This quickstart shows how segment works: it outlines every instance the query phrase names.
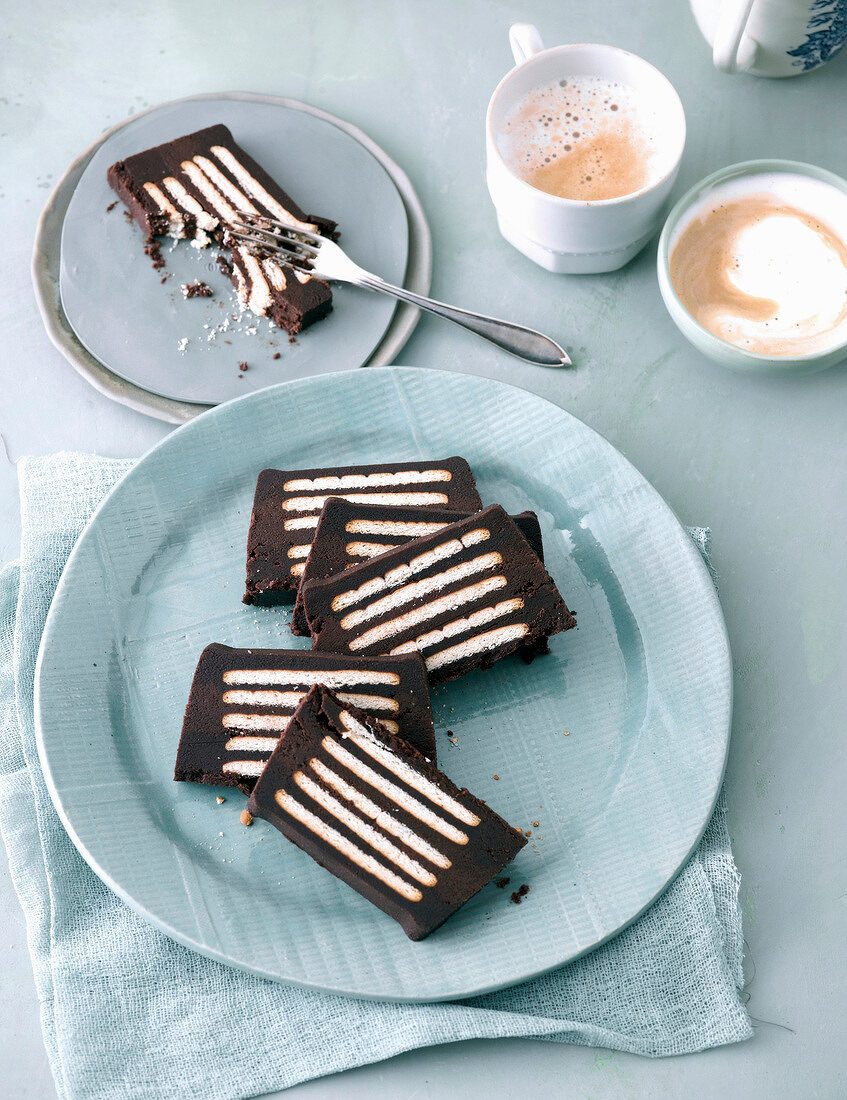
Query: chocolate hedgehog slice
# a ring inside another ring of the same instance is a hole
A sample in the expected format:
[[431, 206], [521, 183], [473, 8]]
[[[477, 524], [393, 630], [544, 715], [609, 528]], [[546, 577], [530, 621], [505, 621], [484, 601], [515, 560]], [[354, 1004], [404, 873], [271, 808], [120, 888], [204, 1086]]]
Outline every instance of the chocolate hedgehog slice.
[[420, 656], [363, 658], [295, 650], [237, 649], [213, 642], [203, 651], [196, 669], [184, 720], [174, 774], [175, 780], [234, 786], [249, 794], [298, 706], [315, 683], [332, 686], [341, 701], [368, 711], [385, 731], [400, 735], [426, 757], [435, 760], [435, 738], [426, 673]]
[[[290, 627], [294, 635], [309, 636], [309, 630], [302, 599], [302, 588], [310, 579], [324, 579], [411, 540], [433, 534], [468, 514], [433, 508], [391, 508], [370, 504], [357, 504], [332, 496], [324, 504], [302, 575]], [[511, 517], [543, 564], [544, 557], [541, 528], [536, 514], [530, 510]], [[546, 639], [542, 638], [518, 652], [529, 663], [538, 655], [549, 651]]]
[[227, 126], [218, 124], [129, 156], [108, 168], [107, 180], [144, 232], [149, 250], [159, 235], [188, 240], [201, 249], [213, 242], [231, 250], [231, 276], [242, 308], [269, 319], [292, 335], [325, 316], [332, 308], [332, 294], [327, 282], [295, 269], [269, 255], [229, 238], [226, 229], [245, 214], [267, 216], [288, 226], [335, 237], [336, 222], [305, 213], [287, 193], [235, 141]]
[[497, 875], [525, 845], [526, 839], [479, 799], [459, 788], [406, 742], [390, 733], [362, 711], [347, 704], [323, 686], [315, 686], [304, 699], [258, 781], [248, 803], [249, 813], [267, 820], [318, 863], [401, 924], [408, 937], [417, 941], [429, 935]]
[[315, 648], [319, 651], [395, 655], [420, 651], [432, 682], [451, 680], [576, 625], [576, 621], [538, 557], [516, 525], [498, 504], [447, 526], [432, 535], [409, 542], [326, 579], [309, 581], [302, 589], [303, 605]]

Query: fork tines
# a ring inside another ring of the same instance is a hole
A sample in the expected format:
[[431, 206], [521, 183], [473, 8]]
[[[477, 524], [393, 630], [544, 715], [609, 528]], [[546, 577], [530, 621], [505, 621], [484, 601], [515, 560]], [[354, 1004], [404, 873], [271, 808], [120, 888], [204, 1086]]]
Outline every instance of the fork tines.
[[317, 248], [311, 242], [299, 239], [299, 231], [295, 232], [277, 223], [273, 224], [284, 232], [277, 232], [256, 224], [248, 224], [240, 222], [232, 222], [228, 228], [229, 234], [238, 241], [255, 246], [266, 252], [284, 257], [285, 261], [293, 265], [310, 266], [317, 253]]
[[319, 245], [324, 238], [319, 234], [297, 226], [293, 226], [261, 214], [243, 213], [239, 212], [240, 222], [235, 222], [231, 224], [241, 225], [245, 228], [267, 232], [290, 237], [302, 238], [315, 244]]

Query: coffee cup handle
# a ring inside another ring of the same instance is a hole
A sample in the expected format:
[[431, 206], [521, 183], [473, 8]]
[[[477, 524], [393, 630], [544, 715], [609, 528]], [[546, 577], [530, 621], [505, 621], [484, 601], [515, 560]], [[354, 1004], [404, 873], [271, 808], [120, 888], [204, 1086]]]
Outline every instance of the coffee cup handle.
[[516, 23], [510, 27], [509, 34], [510, 44], [516, 65], [519, 65], [544, 49], [543, 42], [536, 26], [528, 23]]
[[750, 39], [745, 40], [745, 32], [755, 0], [722, 0], [713, 46], [713, 62], [716, 68], [728, 73], [747, 70], [751, 65], [756, 51], [756, 44]]

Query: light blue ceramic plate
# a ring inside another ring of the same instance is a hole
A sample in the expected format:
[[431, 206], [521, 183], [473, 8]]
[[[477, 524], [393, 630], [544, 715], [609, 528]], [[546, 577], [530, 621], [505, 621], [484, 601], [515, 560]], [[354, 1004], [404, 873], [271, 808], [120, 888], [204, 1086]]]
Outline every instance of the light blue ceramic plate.
[[[92, 156], [69, 203], [62, 227], [60, 288], [63, 309], [78, 339], [95, 358], [116, 374], [150, 392], [181, 401], [216, 404], [278, 382], [363, 365], [387, 331], [396, 305], [393, 299], [341, 285], [333, 288], [334, 312], [289, 343], [287, 335], [247, 312], [240, 317], [234, 287], [214, 263], [218, 248], [199, 250], [163, 238], [162, 252], [170, 277], [165, 284], [143, 251], [143, 237], [138, 227], [127, 222], [120, 202], [107, 214], [116, 197], [105, 180], [108, 167], [122, 157], [220, 121], [229, 126], [236, 139], [307, 211], [338, 220], [343, 248], [364, 268], [402, 286], [408, 260], [409, 232], [404, 202], [386, 169], [355, 137], [328, 120], [289, 105], [223, 96], [175, 101], [148, 112], [115, 132]], [[214, 298], [183, 299], [181, 284], [203, 279], [215, 292]], [[238, 363], [248, 362], [248, 372], [239, 378]]]
[[[72, 553], [51, 608], [41, 648], [36, 687], [39, 745], [47, 781], [66, 827], [85, 858], [106, 883], [165, 933], [200, 952], [271, 978], [364, 997], [416, 1001], [463, 997], [514, 983], [573, 959], [623, 928], [665, 888], [701, 836], [719, 789], [728, 743], [731, 706], [730, 658], [722, 615], [707, 569], [685, 531], [657, 493], [609, 443], [561, 409], [521, 390], [487, 380], [431, 370], [380, 368], [289, 383], [210, 411], [174, 433], [149, 453], [105, 500]], [[198, 654], [212, 639], [238, 646], [300, 646], [287, 629], [288, 614], [242, 605], [245, 541], [256, 474], [265, 465], [288, 468], [465, 454], [477, 476], [482, 500], [539, 512], [549, 566], [580, 626], [552, 640], [552, 654], [527, 666], [514, 657], [434, 692], [439, 760], [452, 779], [467, 786], [533, 837], [508, 871], [514, 884], [528, 883], [532, 891], [519, 907], [492, 884], [425, 942], [411, 943], [396, 924], [316, 865], [262, 821], [247, 830], [238, 821], [244, 800], [229, 788], [219, 806], [214, 788], [173, 783], [172, 772], [184, 706]]]

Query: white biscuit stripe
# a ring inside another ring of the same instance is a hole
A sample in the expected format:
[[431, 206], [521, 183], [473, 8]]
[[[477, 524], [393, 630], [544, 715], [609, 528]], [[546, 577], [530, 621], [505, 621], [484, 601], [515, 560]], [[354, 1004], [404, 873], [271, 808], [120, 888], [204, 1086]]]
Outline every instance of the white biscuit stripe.
[[382, 576], [373, 577], [357, 588], [341, 593], [333, 598], [331, 606], [333, 611], [339, 611], [371, 597], [378, 593], [402, 584], [418, 573], [424, 572], [440, 562], [460, 553], [465, 549], [487, 540], [490, 536], [489, 530], [477, 529], [467, 533], [459, 539], [451, 539], [413, 558], [408, 562], [389, 570]]
[[242, 706], [269, 706], [295, 708], [304, 696], [304, 692], [268, 690], [229, 690], [223, 693], [223, 704]]
[[[242, 751], [255, 752], [272, 752], [280, 740], [280, 736], [260, 736], [246, 734], [233, 736], [225, 743], [225, 751], [230, 752]], [[269, 724], [265, 726], [254, 726], [238, 722], [225, 724], [225, 728], [241, 729], [248, 728], [266, 728], [277, 730], [280, 734], [284, 733], [291, 719], [291, 714], [283, 717], [279, 724]], [[399, 726], [396, 721], [385, 718], [375, 718], [377, 722], [389, 732], [395, 735], [399, 734]], [[353, 697], [343, 700], [351, 705], [358, 705]], [[229, 718], [243, 718], [248, 716], [230, 715]]]
[[298, 220], [277, 201], [248, 171], [237, 159], [230, 150], [222, 146], [212, 146], [211, 151], [215, 156], [231, 173], [238, 181], [248, 194], [280, 221], [294, 228], [298, 228], [313, 232], [318, 232], [317, 224]]
[[450, 501], [446, 494], [437, 492], [408, 492], [391, 492], [331, 493], [321, 496], [308, 496], [290, 497], [283, 502], [282, 507], [284, 511], [306, 512], [320, 512], [328, 498], [337, 497], [352, 503], [397, 506], [421, 506], [446, 504]]
[[449, 524], [445, 522], [403, 521], [373, 520], [360, 519], [348, 521], [345, 525], [346, 532], [350, 534], [373, 535], [382, 535], [411, 539], [434, 534]]
[[392, 549], [395, 549], [397, 544], [388, 544], [364, 542], [361, 541], [348, 543], [345, 547], [345, 554], [350, 557], [359, 558], [368, 558], [373, 557]]
[[327, 736], [322, 739], [322, 748], [349, 770], [394, 802], [401, 808], [452, 842], [461, 845], [467, 844], [469, 839], [467, 835], [390, 780], [382, 776], [332, 738]]
[[309, 514], [311, 515], [300, 516], [289, 518], [284, 521], [284, 530], [316, 528], [319, 518], [319, 514]]
[[332, 690], [350, 685], [400, 685], [400, 675], [392, 671], [375, 669], [351, 670], [324, 670], [316, 669], [300, 670], [278, 669], [232, 669], [223, 672], [223, 681], [227, 684], [247, 685], [292, 684], [322, 684]]
[[447, 649], [440, 651], [425, 659], [427, 669], [432, 671], [445, 665], [460, 660], [465, 657], [478, 654], [515, 640], [525, 637], [529, 630], [528, 624], [516, 624], [511, 626], [502, 627], [474, 637]]
[[349, 643], [349, 648], [354, 651], [366, 648], [394, 635], [402, 633], [426, 621], [443, 613], [456, 610], [463, 604], [472, 602], [483, 598], [490, 593], [506, 586], [508, 582], [505, 576], [497, 575], [460, 589], [456, 590], [393, 619], [383, 621], [361, 634], [352, 638]]
[[390, 651], [391, 655], [396, 655], [429, 649], [443, 641], [463, 633], [467, 633], [480, 626], [521, 609], [524, 605], [523, 598], [515, 597], [491, 606], [482, 608], [461, 619], [452, 621], [443, 626], [396, 647]]
[[[408, 603], [442, 590], [455, 583], [497, 567], [502, 564], [502, 556], [496, 551], [455, 565], [431, 576], [406, 584], [365, 606], [350, 612], [341, 619], [339, 624], [343, 630], [351, 630], [362, 623], [386, 614]], [[487, 586], [485, 592], [504, 586], [507, 582], [505, 576], [486, 579], [468, 587], [449, 594], [449, 597], [457, 597], [459, 603], [464, 602], [463, 595], [468, 592], [467, 599], [475, 598], [473, 592], [483, 586]], [[443, 604], [447, 597], [407, 613], [413, 616], [436, 604]]]
[[230, 690], [223, 693], [222, 702], [227, 705], [246, 706], [273, 706], [290, 708], [296, 706], [303, 693], [296, 692], [284, 692], [273, 690], [262, 691], [244, 690]]
[[265, 316], [270, 308], [273, 298], [270, 284], [258, 259], [247, 248], [241, 247], [238, 251], [245, 265], [250, 282], [250, 289], [246, 301], [246, 307], [256, 315]]
[[251, 752], [272, 752], [280, 740], [275, 737], [265, 737], [244, 735], [231, 738], [226, 742], [225, 749], [228, 752], [244, 751]]
[[479, 826], [480, 818], [429, 780], [413, 767], [377, 741], [370, 732], [347, 711], [342, 711], [339, 717], [348, 734], [361, 749], [408, 785], [460, 821], [469, 826]]
[[239, 760], [229, 761], [223, 764], [222, 771], [225, 774], [233, 774], [251, 777], [256, 777], [260, 776], [265, 767], [267, 760]]
[[262, 260], [262, 267], [270, 282], [274, 289], [278, 292], [284, 290], [287, 285], [287, 280], [281, 267], [269, 257]]
[[[271, 690], [229, 690], [222, 695], [224, 704], [244, 706], [269, 706], [295, 709], [305, 696], [307, 692], [287, 692]], [[339, 692], [338, 697], [344, 701], [361, 709], [373, 711], [385, 711], [395, 714], [399, 709], [399, 703], [393, 698], [373, 694]]]
[[[247, 281], [238, 265], [233, 265], [232, 271], [236, 282], [236, 292], [237, 298], [242, 309], [247, 309], [248, 292]], [[236, 249], [239, 253], [243, 258], [246, 253], [244, 249]]]
[[272, 730], [283, 731], [287, 728], [291, 715], [233, 713], [223, 714], [222, 725], [228, 729], [251, 730]]
[[299, 544], [289, 547], [287, 554], [289, 558], [304, 558], [308, 556], [310, 549], [310, 544]]
[[437, 881], [436, 875], [406, 854], [384, 835], [343, 804], [339, 800], [302, 772], [294, 772], [293, 780], [304, 793], [384, 857], [421, 884], [431, 887], [436, 885]]
[[423, 896], [421, 891], [407, 882], [339, 833], [331, 826], [325, 823], [287, 792], [280, 789], [275, 792], [275, 798], [281, 809], [290, 815], [352, 862], [379, 880], [409, 901], [419, 902]]
[[290, 573], [295, 576], [302, 576], [305, 570], [306, 562], [301, 562], [290, 565]]
[[444, 469], [432, 469], [430, 470], [411, 470], [395, 472], [376, 472], [368, 474], [329, 475], [312, 479], [293, 479], [284, 483], [283, 492], [302, 492], [375, 487], [390, 487], [414, 484], [427, 484], [435, 482], [448, 482], [453, 479], [451, 471]]
[[145, 190], [156, 203], [162, 213], [166, 213], [169, 217], [168, 234], [175, 238], [185, 238], [185, 225], [184, 218], [156, 184], [147, 181], [143, 186]]
[[377, 805], [362, 792], [348, 783], [339, 775], [315, 757], [309, 763], [311, 768], [323, 781], [362, 813], [371, 818], [378, 827], [400, 839], [404, 844], [435, 865], [443, 869], [448, 869], [453, 865], [451, 860], [408, 826]]

